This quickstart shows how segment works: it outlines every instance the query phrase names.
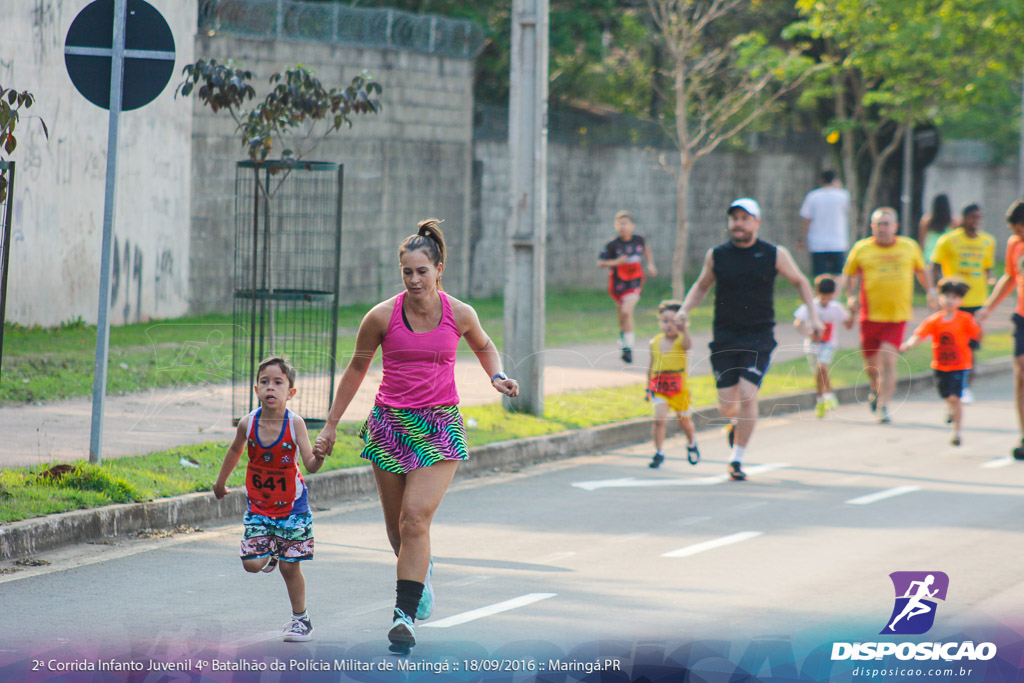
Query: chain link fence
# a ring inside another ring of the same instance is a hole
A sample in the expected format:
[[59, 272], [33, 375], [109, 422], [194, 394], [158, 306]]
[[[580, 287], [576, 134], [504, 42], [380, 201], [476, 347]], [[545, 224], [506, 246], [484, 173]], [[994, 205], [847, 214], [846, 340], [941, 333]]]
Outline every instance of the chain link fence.
[[436, 55], [475, 58], [484, 47], [487, 38], [482, 29], [473, 22], [437, 16], [416, 14], [388, 9], [357, 8], [337, 3], [302, 2], [294, 0], [199, 0], [199, 29], [201, 33], [224, 32], [250, 36], [324, 42], [406, 50]]

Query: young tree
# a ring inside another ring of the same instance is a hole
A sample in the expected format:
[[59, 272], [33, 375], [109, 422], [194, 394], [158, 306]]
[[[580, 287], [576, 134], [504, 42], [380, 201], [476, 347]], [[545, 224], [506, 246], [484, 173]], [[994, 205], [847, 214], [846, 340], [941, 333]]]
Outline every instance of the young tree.
[[[18, 92], [14, 87], [7, 89], [0, 85], [0, 155], [9, 156], [16, 150], [17, 140], [14, 134], [22, 109], [29, 109], [35, 101], [35, 96], [27, 91]], [[0, 203], [7, 198], [8, 184], [8, 179], [5, 172], [0, 172]], [[48, 132], [45, 122], [40, 118], [44, 136], [48, 138]]]
[[838, 134], [844, 180], [855, 201], [850, 217], [863, 235], [866, 231], [865, 219], [876, 206], [886, 163], [895, 154], [914, 125], [967, 115], [994, 90], [1019, 89], [1022, 50], [1019, 36], [1024, 24], [1024, 6], [1017, 0], [797, 0], [797, 6], [804, 19], [787, 28], [786, 35], [813, 38], [828, 76], [806, 92], [810, 98], [829, 103], [834, 116], [824, 126], [833, 135]]
[[648, 0], [658, 35], [668, 54], [668, 70], [674, 93], [675, 128], [670, 132], [679, 151], [679, 165], [677, 173], [677, 228], [673, 262], [673, 294], [678, 297], [683, 296], [689, 230], [688, 203], [691, 174], [697, 162], [775, 107], [784, 96], [797, 88], [819, 68], [798, 52], [769, 44], [767, 37], [755, 32], [740, 34], [728, 39], [720, 38], [719, 26], [750, 8], [750, 0]]

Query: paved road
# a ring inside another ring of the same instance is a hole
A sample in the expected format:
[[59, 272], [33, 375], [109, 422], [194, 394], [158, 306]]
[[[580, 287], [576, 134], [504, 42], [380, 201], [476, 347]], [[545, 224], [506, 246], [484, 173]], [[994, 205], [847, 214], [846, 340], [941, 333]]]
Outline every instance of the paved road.
[[[890, 571], [946, 571], [951, 585], [929, 638], [946, 639], [976, 627], [1024, 633], [1024, 584], [1017, 557], [1024, 514], [1024, 465], [1006, 457], [1017, 435], [1007, 381], [998, 378], [977, 384], [978, 403], [968, 408], [964, 447], [952, 448], [934, 392], [908, 396], [889, 427], [873, 423], [862, 406], [843, 407], [828, 421], [800, 415], [767, 419], [760, 425], [747, 458], [751, 480], [739, 484], [724, 480], [726, 445], [719, 431], [700, 433], [705, 460], [695, 468], [684, 463], [680, 440], [670, 441], [670, 458], [658, 472], [646, 468], [650, 447], [643, 445], [456, 483], [434, 521], [436, 616], [419, 626], [415, 661], [485, 657], [488, 653], [527, 654], [539, 658], [592, 648], [599, 639], [643, 645], [719, 638], [734, 642], [760, 638], [876, 640], [894, 604]], [[244, 574], [237, 563], [238, 523], [165, 539], [73, 548], [45, 556], [53, 564], [0, 575], [0, 680], [3, 662], [45, 656], [192, 658], [380, 658], [393, 598], [393, 562], [375, 499], [350, 502], [316, 501], [316, 560], [305, 567], [317, 640], [307, 645], [278, 643], [276, 631], [288, 613], [280, 577]]]

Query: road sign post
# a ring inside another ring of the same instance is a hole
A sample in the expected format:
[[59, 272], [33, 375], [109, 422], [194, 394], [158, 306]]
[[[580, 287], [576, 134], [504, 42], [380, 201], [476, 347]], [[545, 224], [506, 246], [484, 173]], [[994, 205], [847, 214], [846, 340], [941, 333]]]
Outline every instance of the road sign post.
[[102, 436], [109, 350], [109, 311], [111, 292], [112, 251], [116, 192], [117, 155], [121, 111], [139, 108], [153, 100], [165, 87], [173, 70], [175, 56], [173, 36], [166, 22], [157, 10], [143, 0], [95, 0], [78, 14], [69, 29], [65, 44], [65, 61], [68, 72], [77, 90], [92, 103], [109, 110], [108, 141], [101, 254], [100, 279], [89, 461], [98, 464], [102, 462]]

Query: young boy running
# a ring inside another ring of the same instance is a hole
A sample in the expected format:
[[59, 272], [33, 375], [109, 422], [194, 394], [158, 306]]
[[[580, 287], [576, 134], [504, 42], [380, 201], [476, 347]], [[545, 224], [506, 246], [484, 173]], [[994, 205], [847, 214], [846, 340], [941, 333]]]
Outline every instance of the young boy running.
[[961, 446], [962, 398], [967, 372], [972, 368], [972, 350], [970, 344], [972, 340], [981, 341], [982, 330], [972, 315], [959, 309], [963, 299], [969, 289], [969, 284], [954, 278], [944, 278], [938, 283], [940, 311], [926, 318], [900, 348], [902, 352], [914, 347], [924, 338], [932, 336], [933, 358], [931, 366], [935, 371], [937, 385], [940, 396], [948, 402], [952, 418], [953, 432], [951, 445]]
[[813, 303], [819, 318], [824, 326], [824, 331], [816, 334], [808, 324], [808, 307], [804, 303], [794, 313], [794, 325], [805, 336], [804, 351], [816, 374], [817, 386], [817, 398], [815, 413], [819, 419], [824, 417], [826, 412], [837, 407], [838, 403], [830, 382], [830, 367], [837, 345], [836, 323], [844, 323], [848, 328], [852, 326], [852, 319], [847, 309], [835, 300], [836, 286], [835, 278], [824, 273], [815, 278], [814, 283], [816, 296]]
[[309, 641], [313, 630], [305, 605], [305, 582], [299, 562], [313, 558], [313, 540], [312, 517], [308, 502], [308, 489], [298, 468], [299, 456], [309, 473], [318, 472], [325, 458], [313, 455], [306, 426], [303, 419], [286, 408], [286, 402], [295, 395], [295, 370], [284, 358], [274, 357], [263, 361], [258, 367], [255, 391], [261, 406], [239, 421], [235, 439], [229, 447], [213, 490], [217, 500], [227, 495], [226, 481], [237, 465], [244, 449], [248, 455], [246, 482], [248, 507], [243, 519], [244, 530], [240, 555], [246, 572], [272, 572], [279, 563], [291, 603], [292, 615], [282, 634], [285, 641]]
[[635, 224], [631, 214], [625, 211], [619, 211], [615, 217], [615, 227], [618, 237], [607, 244], [599, 255], [598, 267], [610, 269], [608, 287], [610, 295], [615, 302], [620, 330], [620, 342], [623, 362], [632, 364], [632, 350], [635, 340], [633, 313], [638, 301], [644, 281], [642, 262], [645, 258], [648, 265], [648, 272], [652, 277], [658, 274], [653, 259], [652, 252], [642, 236], [634, 234]]
[[677, 300], [664, 300], [659, 305], [659, 326], [662, 332], [653, 338], [650, 345], [650, 363], [648, 369], [648, 387], [645, 393], [645, 400], [654, 402], [654, 413], [652, 432], [656, 452], [648, 467], [658, 468], [665, 458], [663, 448], [670, 409], [676, 412], [678, 422], [688, 441], [687, 458], [691, 465], [696, 465], [701, 457], [696, 443], [694, 427], [689, 412], [690, 397], [686, 381], [687, 361], [687, 350], [692, 346], [684, 323], [677, 322], [676, 315], [683, 303]]

